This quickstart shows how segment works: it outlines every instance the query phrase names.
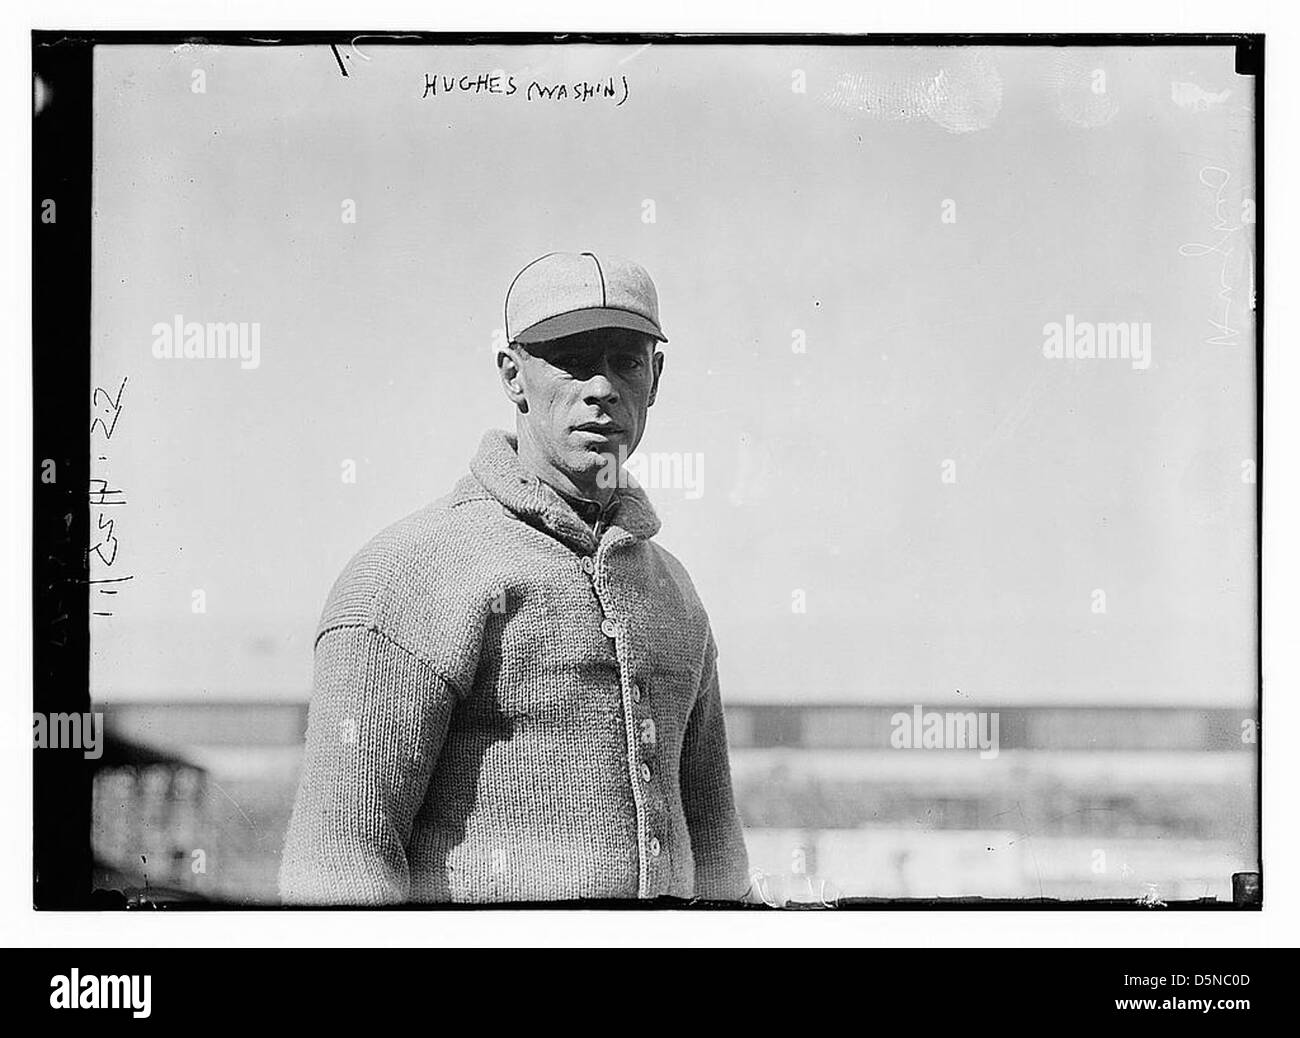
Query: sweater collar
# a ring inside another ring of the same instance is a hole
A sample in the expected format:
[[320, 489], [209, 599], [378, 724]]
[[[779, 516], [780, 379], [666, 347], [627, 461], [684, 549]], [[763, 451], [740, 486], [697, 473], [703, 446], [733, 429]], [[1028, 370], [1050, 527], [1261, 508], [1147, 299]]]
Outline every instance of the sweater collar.
[[[596, 543], [591, 529], [562, 495], [522, 466], [518, 457], [516, 435], [498, 429], [488, 429], [470, 465], [471, 473], [484, 489], [509, 510], [524, 520], [541, 527], [567, 543], [586, 551], [592, 550]], [[643, 489], [629, 482], [628, 487], [620, 487], [617, 492], [617, 501], [610, 516], [609, 529], [615, 536], [620, 529], [636, 539], [648, 539], [658, 533], [660, 522]]]

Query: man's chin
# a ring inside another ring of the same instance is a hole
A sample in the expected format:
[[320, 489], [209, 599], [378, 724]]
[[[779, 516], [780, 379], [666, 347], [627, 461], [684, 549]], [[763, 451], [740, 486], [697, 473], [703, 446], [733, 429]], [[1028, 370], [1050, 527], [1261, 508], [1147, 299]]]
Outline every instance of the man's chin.
[[575, 471], [584, 474], [593, 474], [608, 466], [617, 466], [619, 463], [618, 450], [607, 445], [590, 444], [577, 446], [567, 454]]

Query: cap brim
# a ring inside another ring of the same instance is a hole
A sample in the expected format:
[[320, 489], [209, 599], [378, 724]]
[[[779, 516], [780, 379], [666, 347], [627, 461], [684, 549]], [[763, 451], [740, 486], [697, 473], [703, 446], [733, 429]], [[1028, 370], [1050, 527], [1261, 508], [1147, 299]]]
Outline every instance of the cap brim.
[[537, 323], [520, 333], [514, 340], [520, 343], [529, 344], [548, 341], [599, 328], [620, 328], [645, 333], [660, 342], [667, 341], [660, 328], [647, 318], [627, 310], [602, 307], [577, 310], [551, 317]]

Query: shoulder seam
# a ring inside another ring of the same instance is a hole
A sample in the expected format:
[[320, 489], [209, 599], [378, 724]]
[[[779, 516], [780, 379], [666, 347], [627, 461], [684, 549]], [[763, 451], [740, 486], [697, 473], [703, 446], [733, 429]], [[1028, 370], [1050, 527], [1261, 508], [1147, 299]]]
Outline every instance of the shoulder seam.
[[455, 691], [455, 685], [446, 674], [442, 672], [433, 660], [411, 648], [394, 637], [374, 620], [365, 621], [351, 620], [336, 622], [322, 628], [317, 633], [313, 643], [313, 652], [326, 635], [340, 630], [365, 629], [377, 635], [425, 667], [436, 677]]
[[485, 492], [463, 497], [449, 504], [448, 512], [469, 503], [475, 503], [484, 501], [493, 502], [498, 500], [491, 495]]

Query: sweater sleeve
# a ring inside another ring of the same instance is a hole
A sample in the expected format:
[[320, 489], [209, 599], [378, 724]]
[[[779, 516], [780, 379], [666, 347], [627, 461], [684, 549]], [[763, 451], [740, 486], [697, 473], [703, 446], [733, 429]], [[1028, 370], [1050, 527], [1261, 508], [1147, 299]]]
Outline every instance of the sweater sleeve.
[[433, 668], [372, 626], [353, 625], [324, 631], [316, 645], [314, 687], [299, 786], [282, 856], [279, 879], [281, 898], [287, 904], [378, 904], [402, 902], [410, 897], [410, 878], [406, 850], [414, 818], [423, 801], [457, 699], [454, 691]]
[[710, 633], [701, 689], [688, 721], [684, 739], [681, 766], [681, 789], [695, 867], [695, 896], [706, 900], [740, 900], [746, 896], [749, 886], [747, 853], [734, 801], [727, 742], [716, 663], [716, 647]]

